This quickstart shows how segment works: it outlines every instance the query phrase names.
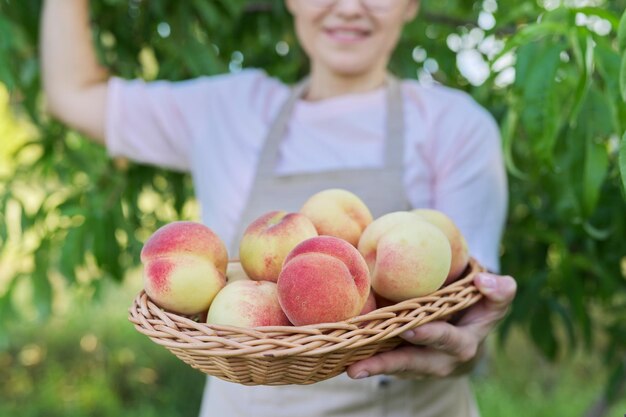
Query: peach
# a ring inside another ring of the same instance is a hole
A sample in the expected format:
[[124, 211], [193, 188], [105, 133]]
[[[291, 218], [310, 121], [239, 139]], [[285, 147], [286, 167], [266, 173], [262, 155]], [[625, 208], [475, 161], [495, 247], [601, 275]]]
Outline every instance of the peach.
[[470, 257], [467, 243], [463, 235], [454, 222], [445, 214], [440, 211], [431, 209], [416, 209], [411, 212], [418, 214], [427, 221], [435, 225], [445, 234], [449, 241], [451, 248], [451, 267], [444, 285], [447, 285], [459, 278], [467, 267]]
[[315, 226], [319, 235], [328, 235], [337, 237], [347, 241], [356, 247], [363, 231], [367, 225], [371, 223], [373, 219], [369, 209], [366, 205], [358, 196], [344, 189], [328, 189], [315, 194], [308, 199], [301, 208], [300, 212], [310, 219]]
[[228, 284], [216, 295], [209, 309], [206, 322], [210, 324], [226, 325], [249, 328], [263, 326], [287, 326], [291, 325], [279, 303], [276, 283], [268, 281], [239, 280]]
[[342, 239], [331, 236], [318, 236], [304, 241], [298, 245], [288, 254], [278, 279], [278, 294], [280, 304], [290, 321], [297, 326], [317, 323], [341, 321], [358, 315], [363, 308], [370, 292], [370, 281], [368, 268], [363, 258], [354, 246]]
[[239, 251], [240, 262], [244, 270], [250, 279], [257, 280], [266, 280], [276, 282], [286, 256], [296, 245], [307, 239], [318, 235], [315, 227], [309, 219], [300, 213], [289, 213], [285, 211], [273, 211], [260, 216], [247, 227], [240, 242]]
[[374, 291], [372, 290], [371, 289], [368, 297], [362, 309], [359, 314], [360, 315], [364, 315], [373, 311], [377, 309], [377, 305]]
[[449, 272], [451, 260], [451, 252], [450, 245], [445, 235], [435, 226], [423, 220], [416, 219], [411, 221], [395, 225], [380, 236], [376, 246], [376, 256], [374, 266], [371, 272], [372, 287], [377, 294], [394, 302], [401, 301], [430, 294], [440, 288], [444, 282]]
[[407, 211], [398, 211], [385, 214], [377, 218], [365, 228], [359, 240], [357, 247], [359, 251], [367, 262], [370, 272], [373, 271], [376, 258], [376, 251], [379, 239], [387, 231], [394, 226], [405, 223], [415, 221], [419, 221], [420, 217], [414, 213]]
[[149, 237], [142, 249], [140, 257], [143, 264], [144, 289], [152, 301], [160, 307], [170, 311], [189, 315], [205, 312], [216, 294], [225, 284], [225, 276], [228, 260], [227, 250], [221, 239], [208, 227], [200, 223], [185, 221], [171, 222], [160, 228]]

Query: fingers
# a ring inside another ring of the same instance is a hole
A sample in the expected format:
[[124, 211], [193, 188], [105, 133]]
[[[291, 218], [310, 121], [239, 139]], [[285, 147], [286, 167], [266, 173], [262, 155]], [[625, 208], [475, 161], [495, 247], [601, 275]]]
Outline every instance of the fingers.
[[457, 358], [461, 363], [473, 359], [476, 353], [478, 343], [476, 337], [465, 329], [457, 327], [449, 323], [441, 321], [437, 321], [424, 324], [416, 328], [403, 333], [400, 336], [407, 341], [416, 345], [426, 346], [446, 353]]
[[513, 300], [515, 296], [517, 287], [516, 281], [510, 276], [501, 276], [485, 272], [477, 274], [474, 283], [479, 290], [494, 307], [503, 306], [508, 306]]
[[444, 377], [458, 372], [476, 359], [483, 341], [496, 324], [506, 313], [515, 295], [517, 287], [515, 280], [509, 276], [500, 276], [489, 273], [479, 273], [474, 280], [476, 286], [484, 296], [479, 302], [468, 309], [456, 325], [441, 321], [426, 323], [402, 334], [401, 337], [414, 345], [400, 347], [353, 364], [347, 369], [349, 377], [360, 378], [380, 374], [410, 375], [415, 378], [427, 376]]
[[409, 374], [413, 377], [417, 378], [427, 376], [433, 376], [444, 377], [450, 375], [453, 371], [452, 361], [448, 358], [439, 353], [435, 354], [426, 349], [413, 346], [403, 346], [393, 350], [375, 355], [367, 359], [358, 362], [348, 367], [347, 372], [351, 378], [358, 379], [380, 374], [395, 375], [404, 375]]
[[469, 308], [462, 317], [457, 324], [458, 328], [466, 329], [473, 333], [480, 340], [484, 339], [493, 328], [506, 314], [515, 296], [517, 287], [516, 282], [511, 276], [500, 276], [488, 273], [479, 273], [474, 281], [475, 285], [485, 297], [475, 305]]

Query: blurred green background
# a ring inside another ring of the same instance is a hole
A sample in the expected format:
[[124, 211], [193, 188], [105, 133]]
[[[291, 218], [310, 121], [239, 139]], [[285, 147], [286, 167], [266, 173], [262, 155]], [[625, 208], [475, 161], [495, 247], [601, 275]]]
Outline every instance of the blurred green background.
[[[419, 17], [406, 28], [391, 67], [400, 76], [445, 84], [468, 91], [495, 116], [501, 127], [510, 185], [509, 218], [502, 246], [502, 271], [518, 278], [519, 292], [511, 312], [490, 341], [490, 353], [473, 376], [483, 416], [623, 416], [626, 412], [626, 145], [626, 0], [437, 0], [423, 0]], [[138, 256], [142, 243], [158, 226], [175, 219], [197, 219], [198, 211], [188, 176], [106, 158], [102, 149], [47, 116], [43, 110], [38, 53], [41, 0], [0, 0], [0, 416], [108, 416], [197, 415], [204, 377], [137, 332], [126, 320], [127, 309], [140, 286]], [[120, 77], [175, 80], [258, 67], [290, 83], [306, 72], [307, 64], [295, 41], [290, 20], [282, 1], [220, 0], [165, 1], [107, 0], [91, 3], [93, 38], [102, 62]]]

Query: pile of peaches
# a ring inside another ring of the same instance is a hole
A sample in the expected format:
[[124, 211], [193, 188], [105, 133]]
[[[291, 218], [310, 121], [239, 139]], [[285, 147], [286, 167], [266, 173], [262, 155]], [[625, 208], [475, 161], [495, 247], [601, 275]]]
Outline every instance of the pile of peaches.
[[146, 242], [141, 252], [145, 292], [156, 305], [170, 312], [201, 317], [211, 324], [243, 327], [301, 325], [342, 321], [397, 302], [430, 294], [459, 278], [466, 268], [469, 258], [466, 240], [451, 219], [439, 211], [428, 209], [392, 212], [374, 219], [368, 208], [358, 196], [344, 189], [328, 189], [315, 194], [304, 203], [299, 212], [272, 211], [263, 215], [248, 225], [239, 243], [239, 262], [230, 262], [225, 243], [209, 228], [197, 222], [179, 221], [170, 223], [158, 229]]

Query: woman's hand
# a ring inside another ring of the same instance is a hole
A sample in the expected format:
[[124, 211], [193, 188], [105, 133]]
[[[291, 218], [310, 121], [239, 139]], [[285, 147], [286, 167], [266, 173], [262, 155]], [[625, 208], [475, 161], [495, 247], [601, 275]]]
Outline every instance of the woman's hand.
[[411, 378], [444, 377], [468, 372], [479, 357], [483, 342], [489, 333], [507, 312], [516, 292], [516, 282], [511, 276], [501, 276], [485, 272], [477, 275], [474, 282], [484, 298], [468, 309], [456, 324], [440, 321], [432, 322], [419, 326], [400, 335], [410, 344], [401, 346], [395, 349], [352, 364], [347, 371], [349, 376], [356, 379], [381, 374], [385, 374]]

